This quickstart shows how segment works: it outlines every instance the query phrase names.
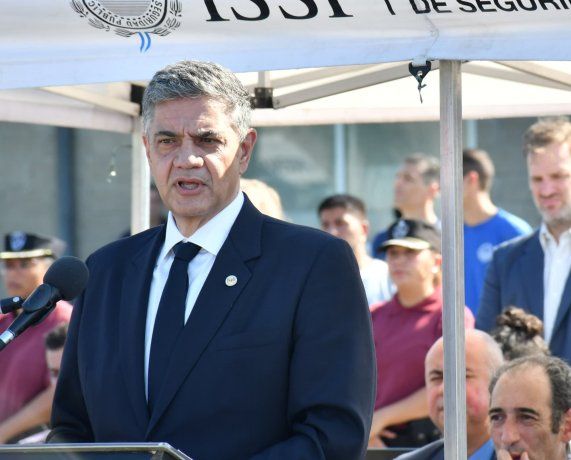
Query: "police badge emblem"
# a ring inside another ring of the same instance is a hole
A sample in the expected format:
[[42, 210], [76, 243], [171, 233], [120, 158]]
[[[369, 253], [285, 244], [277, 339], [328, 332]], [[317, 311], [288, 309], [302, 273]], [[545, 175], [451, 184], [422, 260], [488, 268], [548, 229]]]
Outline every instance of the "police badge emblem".
[[151, 47], [151, 39], [150, 34], [165, 36], [180, 26], [180, 20], [182, 7], [181, 0], [133, 0], [129, 1], [119, 0], [71, 0], [70, 5], [79, 16], [86, 18], [91, 26], [108, 32], [112, 30], [118, 35], [125, 37], [130, 37], [137, 34], [141, 41], [140, 52], [145, 52]]
[[15, 231], [9, 234], [9, 241], [10, 251], [17, 252], [23, 249], [26, 244], [27, 237], [25, 233], [20, 231]]
[[403, 238], [407, 236], [410, 230], [409, 225], [403, 220], [399, 220], [399, 221], [394, 227], [392, 232], [393, 236], [391, 237], [398, 239]]

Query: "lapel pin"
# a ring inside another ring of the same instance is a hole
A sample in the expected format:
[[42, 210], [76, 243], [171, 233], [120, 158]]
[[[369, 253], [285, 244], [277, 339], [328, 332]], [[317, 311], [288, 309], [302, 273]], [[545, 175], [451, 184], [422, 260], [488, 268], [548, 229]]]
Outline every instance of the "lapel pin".
[[237, 277], [234, 275], [230, 275], [226, 277], [225, 282], [226, 286], [230, 286], [229, 287], [236, 285], [238, 280], [237, 281]]

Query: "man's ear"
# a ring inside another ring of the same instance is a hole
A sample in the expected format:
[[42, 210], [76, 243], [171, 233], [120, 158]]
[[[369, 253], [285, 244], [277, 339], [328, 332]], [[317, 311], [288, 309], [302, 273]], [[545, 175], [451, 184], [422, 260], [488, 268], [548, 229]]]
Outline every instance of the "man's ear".
[[147, 158], [149, 165], [151, 161], [150, 156], [150, 142], [148, 138], [144, 133], [142, 137], [142, 138]]
[[241, 175], [247, 170], [251, 157], [254, 146], [257, 138], [257, 131], [253, 128], [249, 130], [244, 139], [241, 143], [238, 152], [239, 157], [240, 173]]
[[435, 198], [439, 195], [440, 189], [440, 184], [436, 181], [434, 181], [429, 184], [429, 192], [430, 196], [434, 199]]
[[364, 232], [365, 236], [368, 236], [369, 234], [370, 228], [370, 224], [368, 220], [369, 219], [363, 219], [361, 224]]
[[571, 440], [571, 409], [563, 414], [559, 431], [560, 438], [562, 442], [567, 443]]

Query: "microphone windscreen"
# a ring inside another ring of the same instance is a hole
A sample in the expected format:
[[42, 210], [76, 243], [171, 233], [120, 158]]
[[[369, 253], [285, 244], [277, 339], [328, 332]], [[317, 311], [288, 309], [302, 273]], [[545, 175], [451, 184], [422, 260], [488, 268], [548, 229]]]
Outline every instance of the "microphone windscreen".
[[72, 300], [80, 294], [86, 286], [89, 275], [89, 271], [85, 263], [78, 258], [70, 256], [64, 256], [54, 261], [47, 271], [43, 279], [44, 283], [48, 284], [58, 289], [61, 295], [63, 300]]

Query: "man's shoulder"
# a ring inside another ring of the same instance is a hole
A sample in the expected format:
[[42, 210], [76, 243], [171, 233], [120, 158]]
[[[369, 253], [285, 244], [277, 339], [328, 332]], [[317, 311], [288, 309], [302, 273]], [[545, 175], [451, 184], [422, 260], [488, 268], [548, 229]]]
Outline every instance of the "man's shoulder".
[[264, 216], [263, 237], [268, 243], [275, 244], [284, 244], [284, 249], [291, 250], [293, 245], [294, 250], [304, 251], [310, 248], [318, 248], [326, 246], [333, 243], [342, 244], [346, 242], [329, 234], [321, 230], [302, 225], [292, 223], [273, 218], [268, 216]]
[[501, 225], [518, 233], [518, 234], [525, 235], [532, 233], [533, 229], [526, 221], [519, 217], [505, 210], [500, 208], [497, 214], [497, 222]]
[[444, 450], [444, 443], [443, 439], [439, 439], [435, 441], [411, 452], [398, 456], [396, 460], [430, 460], [434, 459], [436, 454]]
[[120, 258], [133, 253], [151, 244], [157, 234], [164, 230], [164, 225], [160, 226], [151, 228], [131, 236], [118, 239], [103, 246], [92, 253], [88, 258], [88, 260], [93, 261], [121, 260]]
[[535, 244], [539, 244], [538, 230], [536, 230], [530, 234], [520, 236], [502, 243], [496, 247], [494, 254], [494, 258], [505, 258], [516, 257], [520, 255], [521, 253], [527, 249], [529, 245]]

